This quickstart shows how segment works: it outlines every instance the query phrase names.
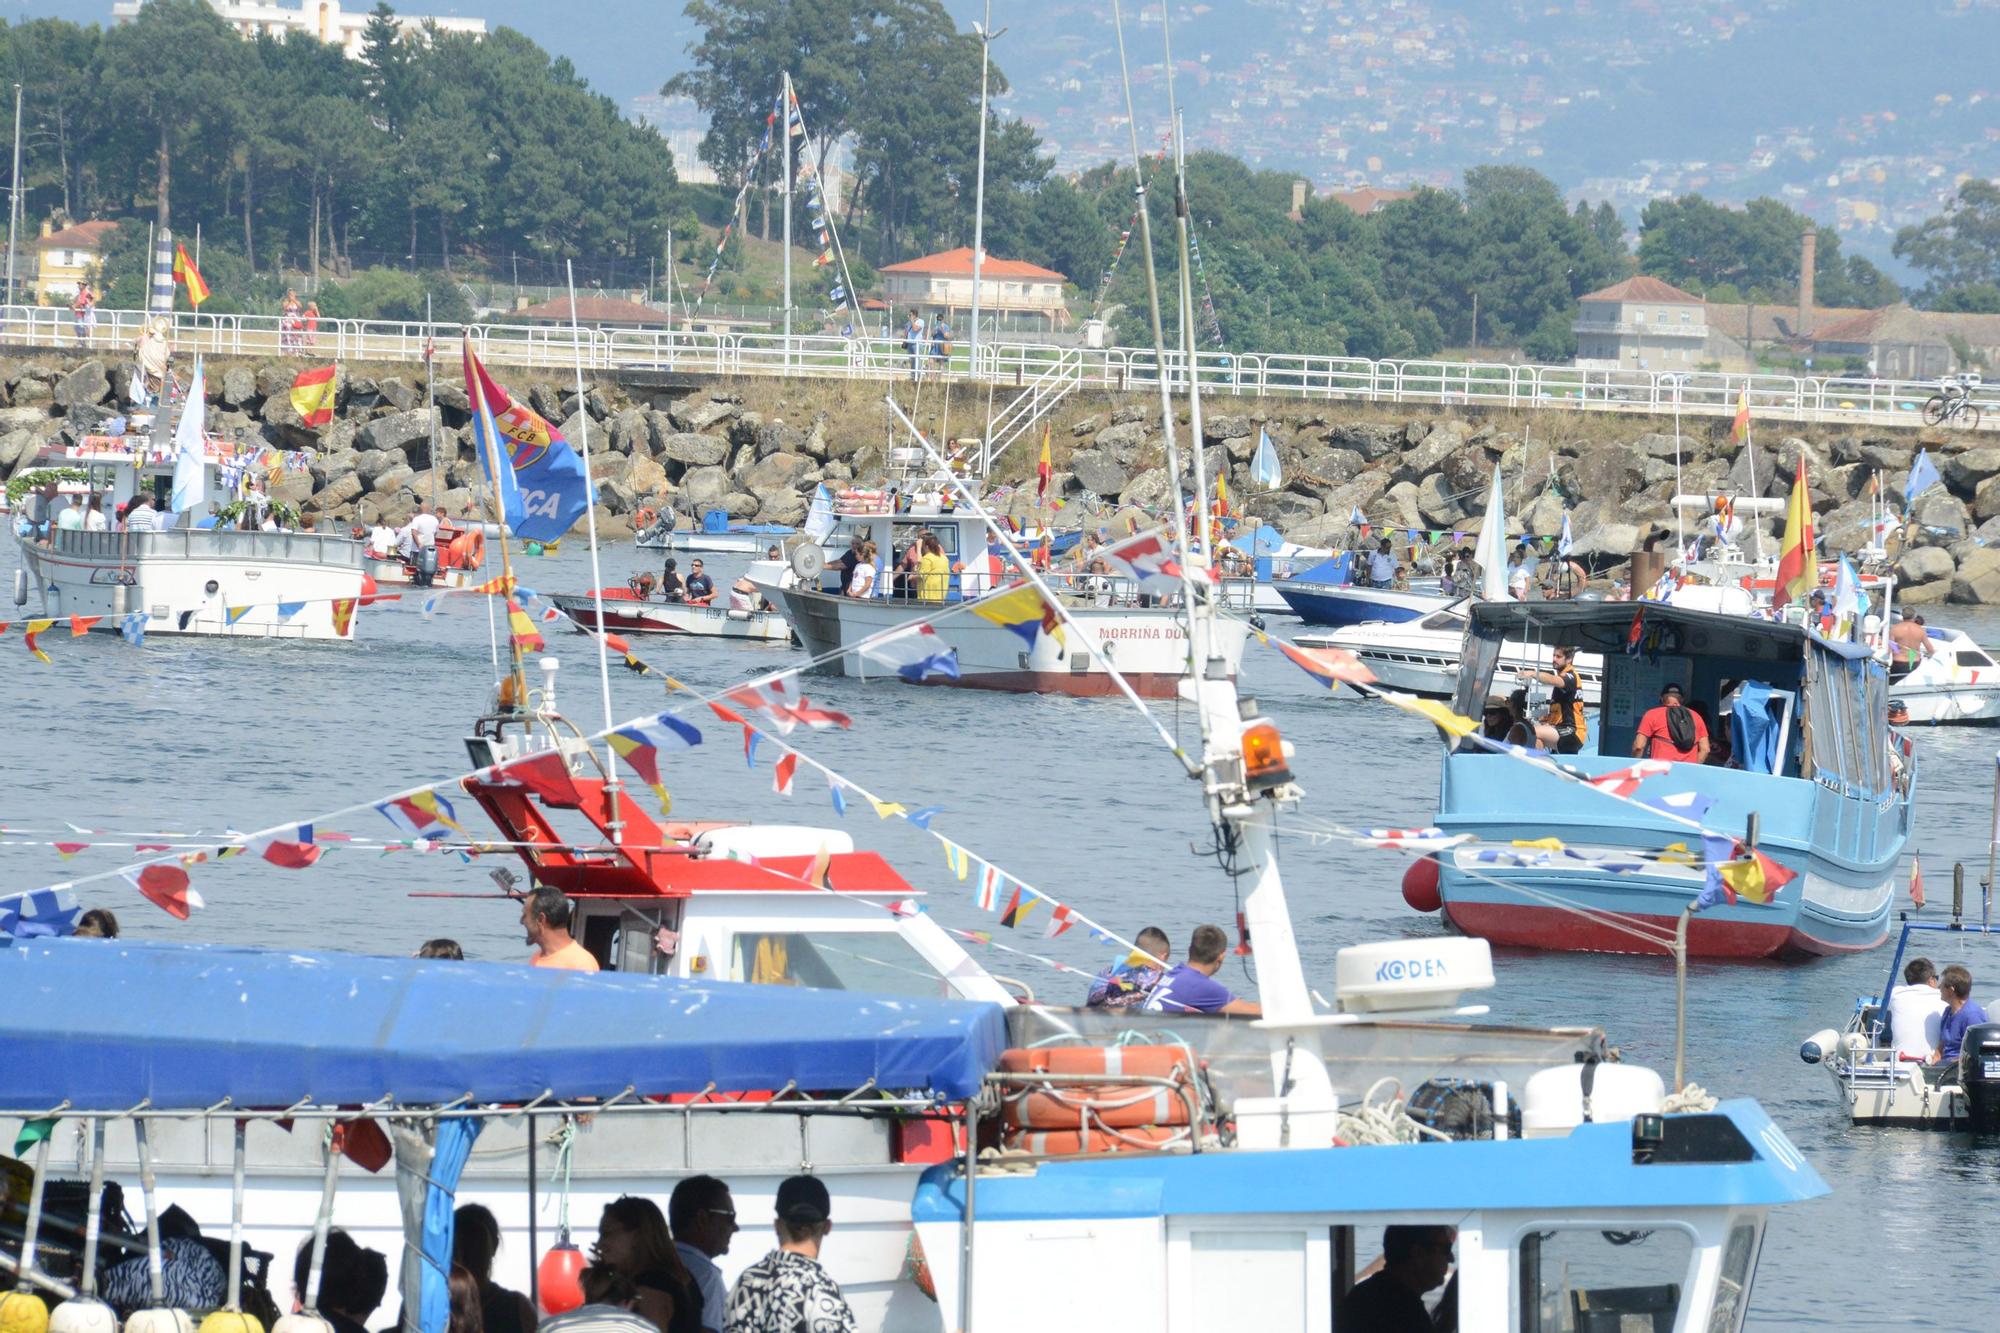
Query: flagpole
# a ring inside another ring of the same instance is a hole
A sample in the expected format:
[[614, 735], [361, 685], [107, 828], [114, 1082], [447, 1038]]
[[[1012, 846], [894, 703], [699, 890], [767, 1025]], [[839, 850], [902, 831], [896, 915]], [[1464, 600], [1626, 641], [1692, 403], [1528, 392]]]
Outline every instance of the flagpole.
[[[514, 586], [500, 471], [501, 461], [497, 436], [497, 426], [485, 401], [483, 388], [473, 370], [470, 332], [462, 334], [467, 393], [478, 434], [485, 437], [484, 441], [490, 491], [489, 510], [493, 514], [501, 556], [504, 593], [511, 601]], [[510, 678], [513, 683], [516, 703], [525, 711], [527, 702], [524, 661], [518, 637], [512, 633], [510, 620]], [[491, 429], [477, 429], [482, 416]]]
[[788, 368], [791, 360], [792, 313], [792, 173], [791, 122], [794, 94], [788, 69], [782, 76], [782, 103], [779, 129], [782, 140], [783, 187], [783, 333], [786, 340], [784, 362]]
[[[571, 307], [577, 402], [585, 408], [579, 413], [579, 443], [586, 479], [586, 520], [597, 631], [593, 637], [597, 643], [605, 731], [609, 732], [618, 724], [613, 712], [608, 663], [608, 651], [594, 497], [590, 476], [589, 420], [583, 374], [582, 341], [577, 311], [572, 261], [565, 260], [566, 277]], [[614, 749], [607, 738], [605, 756], [608, 817], [607, 827], [612, 833], [614, 843], [622, 842], [623, 823], [619, 815], [619, 797], [622, 785]]]
[[[1755, 490], [1758, 478], [1754, 440], [1754, 427], [1746, 411], [1744, 425], [1744, 436], [1750, 464], [1749, 473], [1753, 493]], [[1753, 527], [1755, 535], [1755, 559], [1760, 564], [1765, 557], [1764, 546], [1763, 520], [1759, 519]], [[1746, 380], [1744, 399], [1747, 408], [1748, 384]]]
[[435, 334], [431, 294], [426, 292], [426, 340], [424, 346], [424, 357], [426, 368], [426, 399], [429, 422], [429, 455], [431, 479], [431, 502], [434, 515], [438, 512], [439, 495], [438, 478], [438, 419], [435, 402]]

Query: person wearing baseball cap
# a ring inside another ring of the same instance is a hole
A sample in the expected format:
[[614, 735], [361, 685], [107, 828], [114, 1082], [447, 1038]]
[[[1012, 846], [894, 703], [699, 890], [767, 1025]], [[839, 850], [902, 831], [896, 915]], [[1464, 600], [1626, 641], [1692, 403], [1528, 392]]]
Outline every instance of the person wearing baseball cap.
[[857, 1323], [837, 1284], [819, 1263], [820, 1249], [832, 1226], [830, 1197], [826, 1186], [816, 1176], [800, 1175], [786, 1179], [776, 1192], [774, 1228], [779, 1247], [744, 1271], [730, 1295], [726, 1333], [856, 1333]]
[[1661, 687], [1659, 705], [1645, 713], [1635, 734], [1632, 751], [1633, 757], [1674, 762], [1705, 763], [1711, 747], [1706, 725], [1698, 713], [1684, 705], [1682, 687], [1670, 681]]

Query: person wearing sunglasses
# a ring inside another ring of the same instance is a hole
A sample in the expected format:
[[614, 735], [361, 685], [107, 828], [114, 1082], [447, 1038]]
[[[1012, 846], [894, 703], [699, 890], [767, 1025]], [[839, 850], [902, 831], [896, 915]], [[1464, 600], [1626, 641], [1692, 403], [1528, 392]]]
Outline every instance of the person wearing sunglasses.
[[669, 1203], [669, 1221], [675, 1245], [698, 1289], [702, 1305], [701, 1323], [707, 1333], [724, 1333], [729, 1292], [715, 1260], [728, 1252], [733, 1235], [738, 1229], [733, 1199], [728, 1184], [714, 1176], [698, 1175], [681, 1180], [673, 1190]]

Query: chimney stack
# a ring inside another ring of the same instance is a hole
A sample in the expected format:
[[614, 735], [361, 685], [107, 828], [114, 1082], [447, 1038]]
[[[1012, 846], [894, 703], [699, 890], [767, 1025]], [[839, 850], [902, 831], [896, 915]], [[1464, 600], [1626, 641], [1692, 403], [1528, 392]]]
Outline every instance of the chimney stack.
[[1302, 220], [1303, 205], [1309, 195], [1310, 185], [1308, 181], [1302, 180], [1294, 180], [1292, 184], [1292, 200], [1289, 216], [1292, 221], [1297, 222]]
[[1798, 308], [1795, 335], [1802, 338], [1811, 336], [1814, 305], [1814, 285], [1817, 239], [1815, 226], [1808, 224], [1801, 237], [1801, 265], [1798, 292]]

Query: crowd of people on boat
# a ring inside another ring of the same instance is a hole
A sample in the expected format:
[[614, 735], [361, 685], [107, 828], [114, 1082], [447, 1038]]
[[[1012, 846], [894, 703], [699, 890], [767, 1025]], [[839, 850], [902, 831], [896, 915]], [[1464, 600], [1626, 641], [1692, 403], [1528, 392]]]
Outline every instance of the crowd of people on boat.
[[[817, 1176], [796, 1175], [778, 1184], [773, 1211], [774, 1247], [728, 1285], [718, 1264], [740, 1229], [730, 1185], [713, 1175], [691, 1175], [674, 1184], [664, 1213], [654, 1199], [627, 1195], [604, 1205], [588, 1258], [570, 1291], [555, 1279], [540, 1294], [542, 1307], [563, 1310], [544, 1318], [531, 1298], [496, 1282], [493, 1270], [504, 1237], [494, 1212], [478, 1201], [455, 1209], [449, 1283], [451, 1333], [852, 1333], [858, 1326], [837, 1282], [818, 1261], [833, 1225], [830, 1191]], [[266, 1254], [249, 1254], [239, 1292], [228, 1292], [229, 1246], [220, 1236], [208, 1235], [185, 1208], [171, 1203], [155, 1219], [165, 1306], [200, 1316], [232, 1303], [270, 1329], [281, 1313]], [[339, 1226], [329, 1226], [314, 1274], [314, 1239], [310, 1234], [299, 1244], [290, 1268], [292, 1312], [313, 1309], [338, 1333], [387, 1332], [398, 1325], [379, 1318], [390, 1287], [390, 1259]], [[97, 1293], [121, 1321], [163, 1302], [154, 1296], [146, 1230], [129, 1216], [126, 1193], [117, 1180], [107, 1180], [100, 1204]], [[53, 1181], [46, 1243], [63, 1244], [66, 1230], [83, 1226], [65, 1207], [80, 1187]]]

